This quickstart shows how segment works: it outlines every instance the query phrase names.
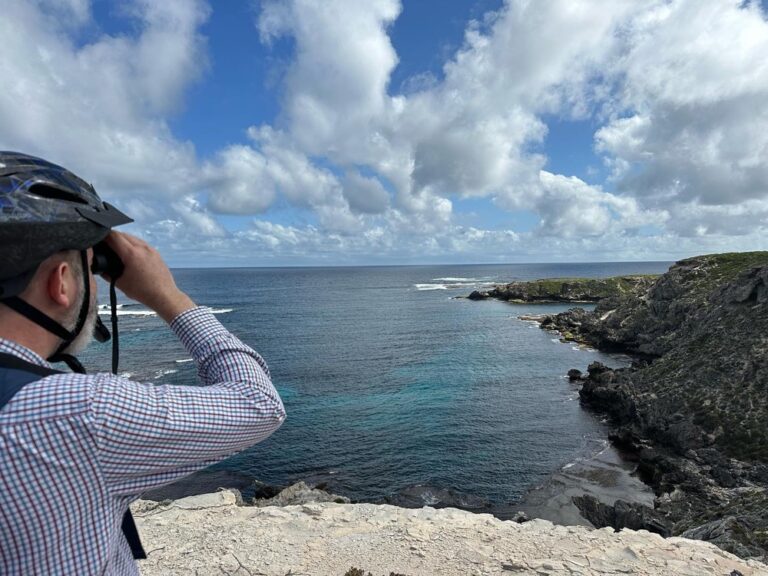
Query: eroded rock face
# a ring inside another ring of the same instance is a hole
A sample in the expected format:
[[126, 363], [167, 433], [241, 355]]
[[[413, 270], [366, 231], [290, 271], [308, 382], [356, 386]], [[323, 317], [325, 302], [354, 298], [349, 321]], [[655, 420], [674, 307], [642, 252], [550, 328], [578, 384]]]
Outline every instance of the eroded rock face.
[[637, 413], [635, 403], [620, 370], [613, 370], [598, 362], [594, 362], [588, 366], [588, 374], [579, 392], [581, 403], [597, 411], [603, 412], [611, 416], [614, 421], [620, 423], [635, 420]]
[[[668, 519], [676, 535], [684, 532], [704, 538], [716, 538], [721, 547], [742, 554], [764, 557], [768, 551], [768, 483], [764, 473], [768, 459], [768, 252], [697, 257], [679, 262], [641, 294], [602, 299], [593, 312], [576, 309], [543, 319], [541, 327], [560, 331], [564, 338], [585, 343], [603, 350], [627, 352], [639, 359], [630, 369], [614, 370], [601, 365], [590, 365], [580, 393], [582, 404], [609, 415], [617, 428], [613, 439], [638, 457], [639, 471], [659, 495], [656, 510]], [[731, 516], [739, 521], [729, 530], [698, 529]]]
[[612, 505], [606, 505], [590, 494], [573, 498], [573, 502], [579, 509], [582, 515], [594, 525], [604, 527], [608, 526], [618, 530], [626, 528], [634, 530], [646, 530], [666, 537], [671, 536], [671, 527], [665, 519], [651, 508], [635, 503], [629, 503], [619, 499]]
[[723, 548], [728, 547], [732, 548], [734, 553], [743, 557], [750, 555], [750, 547], [741, 544], [741, 539], [756, 539], [754, 527], [747, 518], [740, 516], [729, 516], [724, 518], [711, 521], [695, 528], [687, 530], [681, 534], [682, 537], [711, 542]]

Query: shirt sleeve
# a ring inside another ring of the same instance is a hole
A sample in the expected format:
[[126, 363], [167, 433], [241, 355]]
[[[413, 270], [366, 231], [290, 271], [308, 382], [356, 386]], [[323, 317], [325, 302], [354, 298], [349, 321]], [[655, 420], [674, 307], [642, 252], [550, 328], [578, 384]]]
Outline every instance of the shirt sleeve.
[[121, 496], [132, 495], [167, 484], [267, 438], [279, 427], [285, 418], [283, 404], [271, 381], [268, 368], [261, 356], [224, 328], [207, 308], [198, 307], [181, 313], [170, 326], [195, 361], [202, 386], [156, 385], [135, 382], [107, 374], [99, 375], [94, 381], [90, 406], [92, 431], [95, 440], [97, 456], [106, 486], [113, 494]]

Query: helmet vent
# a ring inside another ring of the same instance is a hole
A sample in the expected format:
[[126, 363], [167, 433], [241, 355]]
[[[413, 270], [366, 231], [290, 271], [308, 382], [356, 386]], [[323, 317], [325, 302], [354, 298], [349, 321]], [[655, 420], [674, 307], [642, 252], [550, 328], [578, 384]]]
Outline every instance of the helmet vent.
[[83, 204], [87, 204], [86, 200], [73, 193], [51, 186], [43, 184], [36, 184], [29, 187], [29, 192], [39, 197], [57, 200], [61, 200]]

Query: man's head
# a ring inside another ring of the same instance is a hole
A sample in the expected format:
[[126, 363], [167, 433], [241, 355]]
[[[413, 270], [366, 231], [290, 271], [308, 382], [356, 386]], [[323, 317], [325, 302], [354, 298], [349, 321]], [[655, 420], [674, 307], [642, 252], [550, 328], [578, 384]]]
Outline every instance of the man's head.
[[125, 215], [99, 198], [92, 186], [65, 169], [41, 159], [14, 152], [0, 152], [0, 243], [3, 253], [0, 263], [0, 323], [0, 331], [7, 335], [8, 328], [31, 323], [58, 338], [59, 345], [54, 351], [56, 355], [82, 347], [90, 339], [96, 319], [95, 300], [95, 283], [90, 270], [91, 248], [106, 237], [112, 227], [133, 221]]
[[[87, 305], [87, 313], [85, 323], [77, 335], [62, 351], [68, 354], [77, 354], [91, 342], [97, 317], [97, 287], [93, 274], [86, 268], [89, 285], [89, 302], [84, 302], [86, 275], [83, 274], [82, 256], [80, 251], [69, 250], [58, 252], [48, 257], [40, 264], [24, 290], [17, 296], [23, 301], [41, 312], [59, 324], [69, 332], [74, 332], [77, 326], [82, 307]], [[51, 333], [9, 307], [0, 303], [0, 336], [16, 341], [36, 351], [44, 357], [52, 355], [62, 343], [62, 339]], [[92, 250], [87, 250], [89, 262], [92, 257]]]

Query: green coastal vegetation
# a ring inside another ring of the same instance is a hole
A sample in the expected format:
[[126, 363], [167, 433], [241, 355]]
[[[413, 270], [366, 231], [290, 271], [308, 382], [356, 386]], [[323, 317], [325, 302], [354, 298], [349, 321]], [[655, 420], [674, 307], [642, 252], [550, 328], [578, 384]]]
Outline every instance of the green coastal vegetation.
[[749, 252], [722, 253], [696, 257], [680, 261], [678, 265], [690, 264], [694, 266], [702, 266], [702, 273], [697, 278], [692, 287], [692, 292], [698, 295], [704, 295], [719, 286], [734, 280], [746, 270], [758, 267], [768, 266], [768, 251], [755, 251]]

